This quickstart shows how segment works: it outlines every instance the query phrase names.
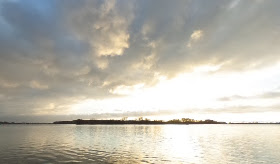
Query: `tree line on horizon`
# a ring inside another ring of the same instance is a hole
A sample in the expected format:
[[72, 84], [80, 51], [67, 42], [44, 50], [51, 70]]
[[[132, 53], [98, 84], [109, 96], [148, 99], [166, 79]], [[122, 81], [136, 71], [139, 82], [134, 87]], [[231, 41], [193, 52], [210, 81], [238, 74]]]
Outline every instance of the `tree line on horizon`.
[[147, 118], [140, 117], [133, 120], [128, 120], [128, 118], [126, 117], [119, 119], [97, 120], [93, 119], [87, 120], [80, 119], [69, 121], [57, 121], [53, 123], [56, 124], [226, 124], [226, 122], [220, 122], [208, 119], [203, 121], [204, 120], [198, 120], [187, 118], [178, 119], [174, 119], [166, 121], [160, 120], [151, 120]]

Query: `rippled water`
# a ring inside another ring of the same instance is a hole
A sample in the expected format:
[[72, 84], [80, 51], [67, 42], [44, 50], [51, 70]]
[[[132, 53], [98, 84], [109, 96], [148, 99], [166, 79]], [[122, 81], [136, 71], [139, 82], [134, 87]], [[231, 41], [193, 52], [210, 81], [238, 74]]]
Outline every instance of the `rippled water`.
[[0, 163], [83, 163], [216, 163], [280, 163], [280, 125], [0, 125]]

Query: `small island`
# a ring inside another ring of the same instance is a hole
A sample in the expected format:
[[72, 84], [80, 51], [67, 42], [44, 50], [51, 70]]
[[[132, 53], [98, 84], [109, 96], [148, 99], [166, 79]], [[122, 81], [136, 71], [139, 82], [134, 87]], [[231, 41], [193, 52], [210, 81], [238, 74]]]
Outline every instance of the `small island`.
[[155, 120], [143, 119], [143, 117], [139, 117], [138, 119], [132, 120], [127, 120], [127, 118], [125, 117], [119, 120], [109, 119], [111, 120], [86, 120], [80, 119], [69, 121], [56, 121], [52, 124], [71, 124], [82, 125], [86, 124], [87, 125], [106, 124], [113, 124], [111, 125], [118, 124], [159, 124], [181, 124], [185, 125], [190, 124], [228, 124], [225, 122], [220, 122], [208, 119], [206, 120], [197, 120], [186, 118], [178, 119], [174, 119], [167, 121], [159, 120]]

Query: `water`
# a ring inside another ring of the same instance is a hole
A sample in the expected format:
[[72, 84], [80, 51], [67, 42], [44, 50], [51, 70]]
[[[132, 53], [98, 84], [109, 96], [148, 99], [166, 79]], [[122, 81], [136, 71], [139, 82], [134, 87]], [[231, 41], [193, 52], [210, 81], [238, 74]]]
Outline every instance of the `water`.
[[280, 125], [77, 125], [0, 125], [0, 163], [208, 163], [247, 163], [265, 163], [274, 164], [279, 163], [280, 159]]

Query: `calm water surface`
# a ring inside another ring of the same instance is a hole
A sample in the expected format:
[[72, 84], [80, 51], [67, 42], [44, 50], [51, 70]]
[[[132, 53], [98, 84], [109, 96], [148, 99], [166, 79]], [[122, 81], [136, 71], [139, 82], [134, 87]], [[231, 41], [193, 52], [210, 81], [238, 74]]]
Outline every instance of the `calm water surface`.
[[275, 164], [280, 162], [280, 125], [0, 125], [0, 163], [208, 163], [264, 163]]

